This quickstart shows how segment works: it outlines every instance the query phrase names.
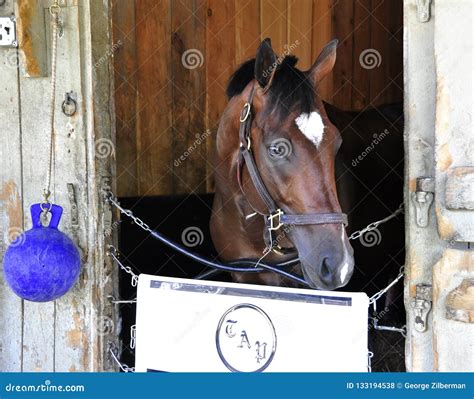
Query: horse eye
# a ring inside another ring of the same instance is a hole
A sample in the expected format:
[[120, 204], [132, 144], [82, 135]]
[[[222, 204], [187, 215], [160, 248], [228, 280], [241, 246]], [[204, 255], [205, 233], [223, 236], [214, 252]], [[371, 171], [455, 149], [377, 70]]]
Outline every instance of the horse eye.
[[285, 151], [283, 146], [276, 145], [272, 145], [268, 147], [268, 153], [270, 157], [275, 158], [282, 158], [286, 156], [287, 155]]
[[278, 138], [270, 143], [267, 149], [270, 158], [277, 159], [281, 159], [289, 157], [292, 153], [292, 145], [290, 141], [284, 138]]

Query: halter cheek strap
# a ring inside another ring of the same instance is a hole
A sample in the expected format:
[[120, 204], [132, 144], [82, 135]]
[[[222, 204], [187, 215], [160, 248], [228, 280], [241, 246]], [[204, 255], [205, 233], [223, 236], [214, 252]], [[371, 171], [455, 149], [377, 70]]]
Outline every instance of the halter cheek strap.
[[240, 116], [240, 121], [239, 136], [240, 140], [239, 163], [237, 170], [237, 177], [240, 188], [245, 198], [245, 194], [242, 184], [242, 169], [246, 164], [253, 185], [269, 212], [264, 214], [265, 222], [264, 240], [268, 249], [280, 253], [284, 253], [284, 249], [280, 247], [273, 237], [275, 231], [286, 225], [307, 225], [340, 224], [347, 225], [347, 215], [343, 213], [325, 213], [303, 214], [286, 214], [280, 209], [267, 189], [256, 164], [252, 151], [251, 133], [252, 117], [252, 104], [255, 91], [255, 86], [253, 86], [248, 99], [242, 109]]

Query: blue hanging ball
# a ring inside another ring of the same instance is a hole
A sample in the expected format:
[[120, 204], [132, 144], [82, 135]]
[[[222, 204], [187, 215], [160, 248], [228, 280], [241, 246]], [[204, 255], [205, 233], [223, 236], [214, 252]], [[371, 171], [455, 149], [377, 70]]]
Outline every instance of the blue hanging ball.
[[72, 240], [65, 234], [58, 230], [58, 225], [63, 211], [62, 207], [55, 205], [50, 205], [51, 220], [48, 226], [43, 226], [41, 222], [42, 204], [35, 204], [30, 207], [33, 227], [20, 235], [11, 243], [4, 256], [3, 268], [6, 281], [16, 295], [26, 300], [37, 302], [44, 302], [51, 301], [65, 294], [75, 284], [80, 272], [80, 254]]

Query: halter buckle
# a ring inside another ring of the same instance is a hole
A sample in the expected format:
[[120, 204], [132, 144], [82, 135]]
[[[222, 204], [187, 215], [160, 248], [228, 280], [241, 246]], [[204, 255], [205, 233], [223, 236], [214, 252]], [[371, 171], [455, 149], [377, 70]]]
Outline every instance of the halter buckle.
[[[285, 213], [280, 209], [279, 209], [273, 213], [270, 214], [267, 219], [269, 223], [268, 228], [269, 231], [274, 231], [279, 229], [284, 225], [281, 221], [281, 216]], [[275, 223], [275, 218], [277, 218], [277, 223]]]
[[249, 152], [250, 151], [251, 145], [251, 141], [250, 137], [246, 137], [247, 144], [245, 145], [244, 143], [240, 142], [240, 148], [242, 149], [246, 148]]

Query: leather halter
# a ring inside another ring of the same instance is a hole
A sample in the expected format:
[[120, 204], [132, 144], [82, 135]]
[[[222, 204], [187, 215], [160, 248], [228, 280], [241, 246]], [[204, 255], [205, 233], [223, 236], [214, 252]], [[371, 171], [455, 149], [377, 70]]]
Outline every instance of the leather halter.
[[256, 86], [254, 85], [247, 101], [244, 105], [240, 115], [240, 123], [239, 136], [240, 140], [239, 163], [237, 170], [239, 186], [245, 198], [245, 193], [242, 186], [242, 167], [246, 165], [252, 182], [259, 196], [265, 204], [268, 210], [266, 214], [256, 211], [264, 216], [265, 221], [264, 240], [268, 250], [281, 254], [286, 253], [284, 248], [280, 247], [273, 237], [274, 232], [284, 226], [305, 225], [340, 224], [347, 225], [347, 215], [343, 213], [325, 213], [303, 214], [286, 214], [278, 206], [266, 187], [257, 166], [252, 151], [251, 133], [252, 119], [252, 104]]

